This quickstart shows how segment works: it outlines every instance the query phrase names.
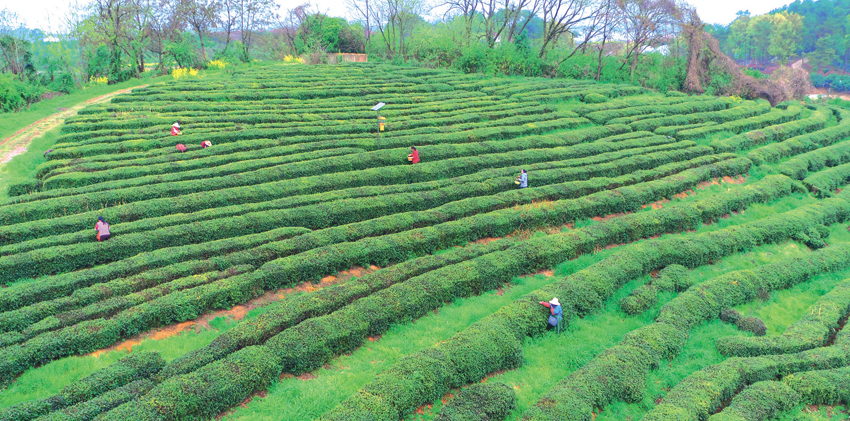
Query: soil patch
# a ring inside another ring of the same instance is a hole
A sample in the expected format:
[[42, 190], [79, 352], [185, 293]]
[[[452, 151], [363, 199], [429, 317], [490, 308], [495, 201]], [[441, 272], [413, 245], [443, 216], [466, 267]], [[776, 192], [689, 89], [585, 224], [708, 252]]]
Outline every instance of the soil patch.
[[229, 309], [207, 313], [196, 319], [175, 324], [152, 330], [141, 334], [110, 347], [95, 351], [89, 354], [96, 357], [108, 352], [119, 350], [130, 352], [134, 346], [140, 345], [145, 339], [160, 340], [174, 336], [194, 328], [195, 332], [205, 329], [211, 329], [210, 322], [218, 317], [224, 317], [239, 321], [243, 319], [247, 313], [255, 308], [265, 306], [285, 298], [291, 294], [312, 291], [340, 283], [353, 277], [373, 272], [381, 268], [373, 265], [368, 268], [357, 267], [341, 272], [337, 275], [323, 278], [317, 286], [307, 281], [295, 287], [267, 292], [259, 297]]

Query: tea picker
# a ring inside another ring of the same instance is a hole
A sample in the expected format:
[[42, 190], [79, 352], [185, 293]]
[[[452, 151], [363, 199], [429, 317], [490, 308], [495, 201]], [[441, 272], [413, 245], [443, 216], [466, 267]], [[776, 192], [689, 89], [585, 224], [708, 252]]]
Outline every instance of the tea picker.
[[556, 297], [548, 302], [539, 302], [539, 304], [549, 308], [551, 313], [547, 320], [548, 324], [556, 329], [557, 333], [560, 333], [561, 329], [561, 325], [563, 318], [563, 313], [561, 303], [560, 305], [559, 301]]
[[412, 163], [413, 164], [419, 163], [420, 162], [418, 150], [414, 147], [412, 146], [411, 148], [412, 152], [408, 156], [408, 161]]
[[520, 174], [515, 182], [515, 184], [519, 185], [520, 189], [528, 187], [528, 178], [527, 173], [525, 169], [522, 169]]

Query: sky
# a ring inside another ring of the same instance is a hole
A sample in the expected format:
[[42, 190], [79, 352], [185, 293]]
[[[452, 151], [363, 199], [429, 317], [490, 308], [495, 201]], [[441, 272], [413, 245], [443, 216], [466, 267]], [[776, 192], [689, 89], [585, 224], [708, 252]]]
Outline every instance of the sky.
[[[749, 10], [753, 16], [765, 13], [782, 6], [794, 0], [690, 0], [691, 4], [695, 6], [702, 20], [707, 23], [729, 24], [734, 20], [736, 12], [740, 10]], [[11, 11], [17, 13], [29, 28], [36, 28], [49, 29], [46, 27], [52, 26], [56, 29], [57, 24], [68, 11], [70, 2], [66, 0], [31, 0], [27, 1], [3, 1], [7, 4], [0, 4], [0, 9], [7, 8]], [[332, 16], [346, 17], [347, 11], [342, 0], [276, 0], [283, 10], [289, 9], [308, 1], [313, 5], [317, 5], [320, 11], [325, 12]], [[84, 4], [85, 0], [79, 1]]]

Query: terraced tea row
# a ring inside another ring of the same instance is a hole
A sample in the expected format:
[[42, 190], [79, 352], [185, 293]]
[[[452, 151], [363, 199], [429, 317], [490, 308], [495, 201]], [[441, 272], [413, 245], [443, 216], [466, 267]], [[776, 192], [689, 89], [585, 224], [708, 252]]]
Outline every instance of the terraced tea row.
[[[599, 252], [605, 256], [552, 279], [541, 288], [448, 334], [439, 343], [423, 343], [357, 383], [312, 418], [331, 420], [398, 420], [468, 384], [526, 369], [528, 348], [545, 342], [547, 309], [537, 304], [559, 296], [565, 329], [603, 312], [648, 320], [601, 353], [577, 341], [560, 351], [589, 356], [579, 366], [560, 370], [544, 388], [493, 387], [477, 406], [511, 405], [510, 389], [519, 397], [510, 420], [591, 419], [601, 409], [641, 401], [648, 393], [648, 379], [667, 361], [682, 356], [689, 334], [723, 310], [828, 273], [845, 274], [850, 242], [829, 237], [850, 217], [850, 195], [836, 192], [850, 180], [848, 111], [789, 103], [773, 109], [763, 101], [653, 94], [640, 87], [558, 79], [498, 79], [441, 70], [359, 64], [335, 67], [283, 66], [253, 67], [153, 85], [86, 110], [70, 121], [33, 180], [14, 186], [0, 210], [0, 312], [0, 378], [10, 389], [26, 383], [26, 375], [148, 332], [295, 287], [300, 290], [213, 336], [217, 338], [165, 362], [153, 353], [137, 374], [120, 362], [84, 382], [106, 379], [84, 396], [70, 397], [69, 392], [0, 409], [0, 419], [81, 420], [149, 420], [210, 419], [278, 382], [331, 365], [343, 354], [355, 355], [364, 343], [411, 328], [410, 322], [435, 316], [446, 303], [473, 306], [482, 293], [510, 288], [516, 277]], [[777, 367], [794, 373], [821, 351], [830, 354], [810, 380], [761, 383], [736, 397], [722, 417], [745, 413], [755, 399], [794, 403], [826, 401], [831, 391], [805, 392], [808, 383], [844, 377], [843, 332], [832, 342], [850, 308], [840, 287], [811, 305], [830, 307], [767, 339], [726, 337], [716, 341], [725, 355], [789, 354], [753, 362], [754, 380], [776, 380], [762, 375]], [[690, 272], [755, 248], [791, 242], [818, 249], [705, 280]], [[707, 417], [720, 407], [686, 376], [645, 418]], [[303, 286], [356, 266], [372, 267], [374, 272], [315, 288]], [[99, 215], [111, 224], [111, 239], [95, 242], [91, 229]], [[372, 104], [383, 101], [386, 126], [379, 139]], [[657, 270], [659, 275], [629, 294], [623, 288]], [[739, 392], [724, 377], [721, 403]], [[705, 188], [723, 177], [746, 184]], [[176, 120], [184, 131], [178, 137], [166, 134]], [[525, 169], [528, 188], [513, 181]], [[420, 163], [405, 160], [415, 145]], [[472, 408], [459, 400], [447, 407]]]

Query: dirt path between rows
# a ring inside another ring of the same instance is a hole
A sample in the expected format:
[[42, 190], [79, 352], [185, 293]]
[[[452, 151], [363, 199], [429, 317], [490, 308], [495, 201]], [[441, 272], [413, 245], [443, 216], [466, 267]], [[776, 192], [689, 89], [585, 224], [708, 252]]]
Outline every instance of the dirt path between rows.
[[20, 130], [11, 136], [0, 141], [0, 166], [7, 163], [14, 157], [25, 152], [32, 141], [32, 140], [57, 127], [63, 123], [66, 119], [75, 115], [83, 108], [89, 105], [105, 102], [117, 95], [130, 92], [134, 89], [140, 88], [148, 86], [148, 84], [138, 86], [119, 90], [93, 98], [69, 108], [60, 109], [61, 111], [39, 120]]

